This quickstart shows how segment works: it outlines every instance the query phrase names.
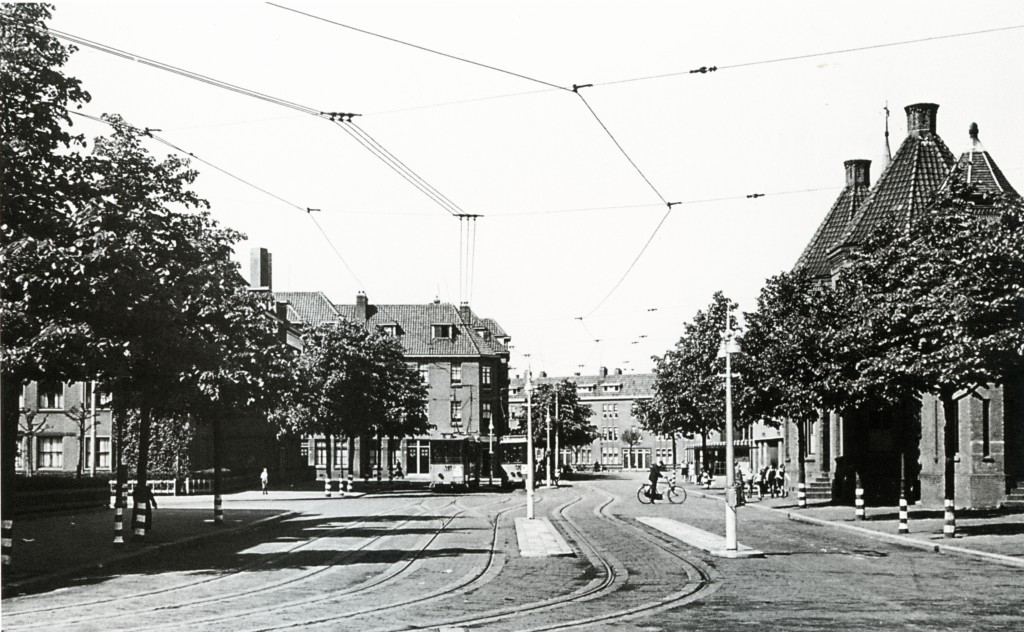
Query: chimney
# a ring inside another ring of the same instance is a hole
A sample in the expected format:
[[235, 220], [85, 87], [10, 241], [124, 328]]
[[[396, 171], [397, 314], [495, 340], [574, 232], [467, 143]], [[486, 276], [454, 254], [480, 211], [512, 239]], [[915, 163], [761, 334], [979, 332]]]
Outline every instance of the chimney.
[[600, 367], [599, 372], [599, 376], [602, 378], [606, 378], [608, 375], [608, 371], [607, 367]]
[[259, 288], [272, 289], [272, 257], [266, 248], [252, 248], [250, 252], [250, 286], [253, 288]]
[[547, 374], [546, 371], [542, 371], [539, 373], [539, 377], [542, 378], [547, 378]]
[[985, 151], [980, 142], [979, 137], [979, 128], [976, 122], [972, 122], [969, 128], [969, 134], [971, 141], [971, 151]]
[[870, 187], [870, 167], [871, 161], [864, 159], [852, 159], [844, 162], [846, 177], [846, 187], [861, 186]]
[[936, 134], [936, 118], [938, 105], [930, 103], [919, 103], [906, 106], [908, 135], [918, 137], [923, 133]]
[[621, 376], [623, 373], [621, 368], [616, 368], [614, 371], [614, 375], [619, 376]]
[[366, 322], [368, 315], [368, 300], [366, 294], [361, 291], [357, 293], [355, 311], [355, 317], [357, 321]]
[[460, 302], [459, 312], [460, 318], [462, 322], [468, 324], [472, 324], [472, 313], [468, 302]]

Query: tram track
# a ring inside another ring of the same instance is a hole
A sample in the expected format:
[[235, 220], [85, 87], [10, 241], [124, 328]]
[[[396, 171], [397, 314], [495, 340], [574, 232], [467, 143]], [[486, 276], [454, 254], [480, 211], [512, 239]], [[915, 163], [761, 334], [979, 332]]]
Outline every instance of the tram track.
[[[109, 610], [112, 605], [129, 604], [141, 599], [164, 596], [205, 586], [274, 565], [299, 551], [331, 538], [337, 537], [337, 532], [313, 538], [221, 574], [211, 577], [177, 583], [171, 586], [62, 605], [11, 611], [5, 608], [5, 629], [34, 629], [50, 627], [49, 621], [32, 622], [25, 625], [17, 625], [17, 618], [45, 613], [64, 612], [102, 607], [105, 611], [71, 619], [61, 619], [62, 625], [83, 623], [111, 618], [114, 614]], [[153, 606], [140, 608], [133, 606], [131, 612], [133, 616], [142, 615], [204, 603], [224, 601], [312, 579], [370, 544], [366, 543], [358, 549], [343, 551], [334, 556], [328, 565], [307, 571], [297, 576], [256, 590], [250, 589], [219, 595], [206, 599], [191, 599], [178, 604]], [[418, 501], [374, 513], [344, 527], [342, 531], [355, 529], [362, 525], [373, 525], [373, 519], [413, 508], [423, 508], [426, 500]], [[144, 627], [151, 629], [158, 627], [151, 624]], [[431, 510], [442, 509], [452, 503]]]

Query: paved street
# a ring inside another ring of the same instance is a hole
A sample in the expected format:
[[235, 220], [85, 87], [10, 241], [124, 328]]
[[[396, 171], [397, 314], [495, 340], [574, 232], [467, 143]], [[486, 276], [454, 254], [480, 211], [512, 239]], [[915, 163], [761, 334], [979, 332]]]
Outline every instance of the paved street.
[[[100, 570], [2, 601], [4, 630], [274, 630], [281, 629], [366, 630], [445, 629], [502, 630], [728, 630], [758, 625], [776, 629], [937, 629], [1020, 630], [1024, 625], [1020, 606], [1024, 569], [904, 547], [842, 530], [789, 520], [783, 512], [740, 509], [739, 541], [766, 552], [764, 559], [731, 560], [716, 558], [639, 523], [637, 517], [667, 517], [713, 533], [723, 533], [724, 511], [719, 500], [701, 497], [693, 487], [684, 505], [640, 505], [634, 496], [641, 475], [626, 475], [538, 490], [537, 516], [548, 517], [575, 553], [568, 557], [525, 557], [520, 555], [513, 519], [524, 515], [524, 492], [441, 495], [410, 491], [343, 499], [324, 499], [313, 494], [238, 495], [227, 502], [228, 513], [285, 510], [295, 513], [245, 529], [167, 547], [110, 563]], [[194, 499], [178, 497], [161, 505], [183, 508]]]

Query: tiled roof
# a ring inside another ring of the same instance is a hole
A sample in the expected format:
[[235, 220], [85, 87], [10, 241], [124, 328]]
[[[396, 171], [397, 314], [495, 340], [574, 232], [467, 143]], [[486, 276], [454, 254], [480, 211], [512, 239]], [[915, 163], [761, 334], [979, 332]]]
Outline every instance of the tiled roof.
[[970, 127], [971, 147], [961, 155], [956, 164], [956, 169], [961, 172], [966, 183], [975, 185], [979, 193], [996, 194], [1005, 193], [1017, 195], [1016, 191], [1006, 178], [1001, 170], [981, 144], [978, 135], [978, 127], [975, 123]]
[[922, 131], [906, 138], [849, 225], [836, 243], [835, 247], [855, 246], [864, 242], [875, 229], [893, 218], [902, 219], [924, 209], [931, 200], [931, 196], [943, 183], [955, 161], [955, 157], [938, 135], [932, 132]]
[[335, 322], [340, 316], [328, 298], [321, 292], [281, 292], [275, 291], [274, 295], [278, 301], [285, 301], [289, 303], [289, 319], [293, 322], [309, 325], [316, 325], [326, 322]]
[[508, 337], [508, 335], [500, 326], [497, 322], [490, 318], [483, 318], [479, 321], [492, 332], [492, 335], [499, 337]]
[[[581, 401], [615, 398], [645, 398], [653, 396], [656, 376], [652, 373], [639, 374], [631, 373], [629, 374], [610, 374], [604, 377], [598, 376], [540, 377], [534, 376], [533, 381], [534, 385], [559, 383], [565, 380], [575, 383]], [[523, 390], [525, 383], [525, 378], [517, 377], [510, 380], [510, 400], [517, 400], [526, 399]], [[604, 390], [606, 386], [610, 387], [619, 386], [619, 390], [611, 391]], [[592, 386], [592, 391], [582, 390]]]
[[828, 260], [828, 255], [844, 233], [858, 208], [866, 198], [869, 192], [869, 186], [865, 184], [848, 184], [840, 194], [799, 258], [794, 268], [802, 271], [812, 278], [828, 277], [832, 274]]

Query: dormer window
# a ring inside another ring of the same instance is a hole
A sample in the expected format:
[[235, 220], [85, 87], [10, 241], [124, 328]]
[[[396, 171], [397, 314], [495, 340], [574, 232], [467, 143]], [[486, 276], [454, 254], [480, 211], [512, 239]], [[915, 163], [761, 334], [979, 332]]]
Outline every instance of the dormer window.
[[616, 393], [621, 391], [622, 385], [620, 384], [607, 384], [603, 386], [603, 391], [607, 393]]
[[454, 326], [451, 324], [433, 324], [431, 327], [431, 335], [432, 339], [453, 339], [454, 335]]
[[475, 331], [479, 337], [486, 340], [490, 340], [490, 331], [486, 328], [477, 328]]
[[398, 337], [398, 324], [385, 324], [380, 326], [380, 329], [382, 333], [390, 337]]

